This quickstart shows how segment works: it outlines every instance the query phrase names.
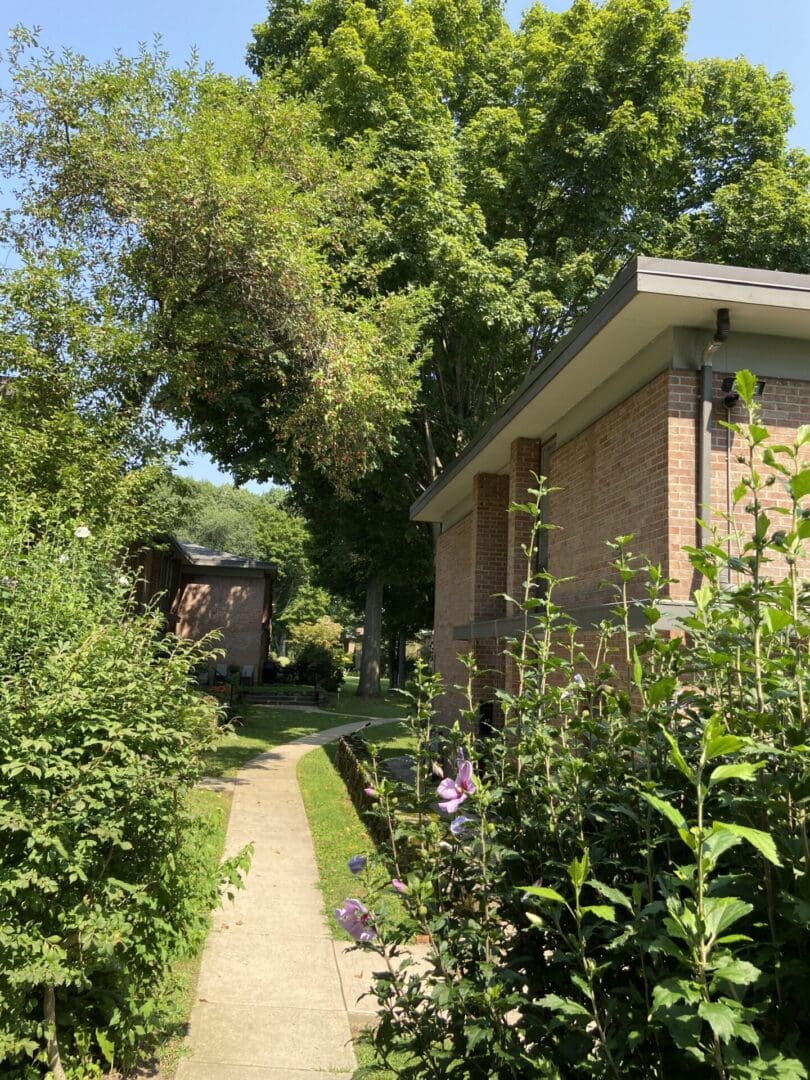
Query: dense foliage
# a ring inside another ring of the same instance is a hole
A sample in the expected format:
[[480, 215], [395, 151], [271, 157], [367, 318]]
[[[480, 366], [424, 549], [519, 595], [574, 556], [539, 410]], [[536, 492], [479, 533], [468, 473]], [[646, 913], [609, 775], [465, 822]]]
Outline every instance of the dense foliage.
[[[305, 495], [315, 507], [312, 530], [328, 550], [334, 520], [345, 522], [342, 565], [364, 571], [370, 601], [382, 595], [389, 631], [408, 630], [396, 584], [403, 579], [430, 608], [431, 538], [426, 526], [408, 523], [408, 506], [500, 406], [538, 357], [544, 357], [627, 259], [636, 253], [802, 271], [810, 269], [810, 167], [806, 153], [787, 147], [792, 115], [789, 81], [741, 58], [688, 61], [684, 53], [690, 11], [667, 0], [576, 0], [559, 13], [538, 2], [526, 7], [520, 29], [509, 28], [500, 0], [270, 0], [267, 20], [255, 28], [248, 59], [255, 72], [281, 86], [285, 94], [316, 103], [327, 144], [344, 149], [363, 144], [372, 170], [365, 202], [384, 226], [368, 235], [367, 257], [380, 269], [379, 288], [398, 291], [410, 284], [428, 292], [431, 303], [424, 325], [419, 390], [392, 453], [348, 493]], [[253, 425], [254, 440], [231, 437], [218, 444], [235, 465], [247, 457], [263, 433]], [[369, 645], [382, 619], [370, 602]], [[374, 672], [363, 672], [363, 686], [374, 693]]]
[[92, 1075], [92, 1060], [127, 1064], [161, 1022], [161, 990], [171, 961], [198, 942], [222, 880], [235, 878], [235, 863], [213, 872], [203, 860], [205, 826], [188, 809], [187, 793], [200, 772], [200, 753], [214, 738], [215, 713], [193, 688], [189, 672], [201, 651], [190, 643], [160, 637], [157, 613], [137, 614], [131, 607], [131, 584], [107, 539], [96, 539], [87, 527], [58, 525], [37, 536], [4, 514], [0, 530], [0, 796], [0, 1057], [3, 1075], [39, 1075], [43, 1062], [60, 1075]]
[[387, 445], [416, 387], [412, 353], [422, 305], [416, 293], [377, 293], [374, 268], [362, 257], [364, 237], [375, 226], [361, 195], [368, 181], [362, 153], [342, 154], [324, 146], [315, 107], [283, 98], [272, 81], [234, 80], [191, 65], [171, 70], [163, 53], [146, 51], [96, 66], [70, 52], [57, 57], [39, 48], [31, 34], [17, 29], [9, 56], [12, 89], [1, 96], [0, 173], [10, 179], [17, 205], [4, 215], [0, 236], [20, 263], [5, 275], [5, 289], [26, 288], [29, 280], [56, 274], [59, 302], [76, 315], [68, 350], [89, 340], [105, 380], [116, 374], [133, 405], [155, 404], [186, 422], [216, 455], [218, 444], [254, 423], [262, 431], [252, 450], [251, 469], [282, 478], [290, 474], [304, 451], [337, 477], [363, 471]]
[[[387, 955], [389, 969], [376, 986], [383, 1018], [374, 1038], [379, 1056], [404, 1077], [723, 1077], [806, 1077], [810, 1056], [810, 1016], [805, 989], [810, 972], [810, 846], [807, 832], [810, 609], [801, 576], [810, 528], [810, 427], [801, 428], [793, 445], [769, 445], [767, 431], [752, 418], [734, 429], [750, 467], [733, 496], [751, 514], [752, 532], [730, 556], [720, 543], [690, 553], [702, 580], [682, 636], [656, 630], [664, 582], [658, 569], [631, 555], [628, 536], [613, 543], [614, 615], [599, 628], [597, 653], [585, 654], [578, 630], [554, 602], [555, 581], [549, 575], [529, 576], [523, 601], [528, 633], [509, 648], [520, 672], [517, 690], [500, 694], [504, 728], [476, 740], [473, 707], [450, 732], [435, 732], [431, 717], [438, 680], [422, 673], [413, 691], [413, 726], [419, 742], [415, 790], [375, 774], [370, 782], [377, 813], [389, 826], [388, 866], [410, 917], [404, 927], [389, 925], [373, 911], [352, 911], [357, 938]], [[421, 976], [396, 961], [396, 945], [417, 932], [430, 940], [429, 971]], [[762, 492], [776, 481], [786, 488], [780, 508], [763, 510]], [[742, 372], [737, 387], [753, 413], [754, 377]], [[542, 525], [536, 504], [526, 504], [536, 524], [528, 565]], [[644, 614], [647, 630], [630, 630], [634, 610]]]

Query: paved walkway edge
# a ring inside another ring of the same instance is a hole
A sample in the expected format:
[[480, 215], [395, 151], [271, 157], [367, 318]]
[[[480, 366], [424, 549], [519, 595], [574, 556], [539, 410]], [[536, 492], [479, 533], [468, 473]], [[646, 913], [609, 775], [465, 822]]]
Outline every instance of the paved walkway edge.
[[350, 1010], [342, 984], [337, 953], [344, 946], [332, 942], [323, 914], [323, 901], [311, 837], [296, 774], [297, 763], [304, 754], [362, 728], [396, 721], [390, 718], [361, 718], [273, 748], [247, 763], [232, 782], [233, 797], [225, 844], [226, 857], [237, 853], [246, 843], [254, 843], [254, 856], [245, 887], [215, 913], [212, 930], [205, 945], [187, 1040], [190, 1053], [178, 1066], [177, 1080], [237, 1080], [241, 1077], [271, 1080], [348, 1080], [357, 1065], [351, 1043]]

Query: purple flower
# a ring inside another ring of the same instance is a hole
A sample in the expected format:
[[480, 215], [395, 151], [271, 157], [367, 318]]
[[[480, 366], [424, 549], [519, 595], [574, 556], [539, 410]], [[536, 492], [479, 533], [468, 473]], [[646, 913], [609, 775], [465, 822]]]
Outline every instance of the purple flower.
[[392, 887], [399, 893], [408, 893], [408, 886], [402, 881], [400, 879], [394, 878], [391, 882]]
[[439, 809], [447, 813], [454, 813], [469, 795], [475, 792], [476, 788], [472, 772], [472, 763], [462, 757], [459, 761], [457, 774], [455, 780], [447, 778], [438, 785]]
[[364, 788], [364, 794], [371, 798], [376, 797], [377, 793], [375, 789], [371, 786]]
[[352, 874], [358, 874], [366, 868], [367, 862], [366, 856], [362, 855], [356, 855], [348, 860], [348, 867]]
[[470, 827], [473, 823], [473, 819], [460, 814], [458, 817], [454, 818], [450, 824], [450, 831], [454, 837], [460, 840], [466, 839], [470, 834], [471, 829]]
[[370, 915], [366, 907], [357, 899], [349, 898], [344, 901], [343, 907], [336, 910], [336, 917], [340, 926], [358, 942], [371, 942], [376, 936], [376, 931], [370, 920]]

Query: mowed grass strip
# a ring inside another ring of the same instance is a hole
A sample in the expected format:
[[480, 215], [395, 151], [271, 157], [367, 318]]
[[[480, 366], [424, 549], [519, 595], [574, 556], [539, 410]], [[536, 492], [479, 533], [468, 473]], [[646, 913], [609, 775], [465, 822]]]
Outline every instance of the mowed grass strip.
[[332, 693], [328, 704], [323, 707], [330, 711], [343, 715], [359, 717], [389, 717], [394, 718], [403, 716], [406, 711], [407, 699], [397, 691], [388, 689], [388, 679], [381, 680], [382, 698], [362, 699], [357, 697], [358, 676], [351, 675], [345, 678], [339, 692]]
[[[367, 875], [353, 875], [348, 868], [348, 860], [357, 854], [372, 855], [375, 851], [375, 845], [364, 822], [358, 814], [336, 767], [337, 747], [332, 744], [307, 753], [298, 763], [297, 774], [311, 833], [330, 932], [334, 940], [352, 940], [337, 922], [334, 913], [346, 898], [354, 897], [365, 903], [368, 898]], [[384, 868], [378, 868], [374, 880], [385, 888], [376, 906], [385, 913], [395, 915], [401, 907], [395, 890], [386, 888], [391, 878]]]

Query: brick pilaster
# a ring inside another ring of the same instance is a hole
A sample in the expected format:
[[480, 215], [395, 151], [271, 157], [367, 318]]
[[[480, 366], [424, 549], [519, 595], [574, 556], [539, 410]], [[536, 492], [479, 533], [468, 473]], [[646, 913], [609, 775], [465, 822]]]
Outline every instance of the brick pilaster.
[[[505, 602], [502, 595], [507, 589], [507, 547], [510, 516], [508, 512], [510, 485], [509, 475], [483, 474], [475, 475], [473, 487], [473, 577], [472, 614], [474, 620], [489, 620], [503, 617], [505, 613]], [[473, 648], [478, 664], [488, 672], [476, 679], [475, 692], [478, 700], [491, 700], [497, 687], [503, 686], [503, 670], [502, 643], [492, 638], [474, 640]]]
[[[508, 514], [507, 555], [507, 572], [506, 593], [520, 602], [523, 596], [528, 567], [524, 549], [529, 543], [532, 525], [532, 519], [527, 513], [513, 512]], [[529, 489], [537, 486], [535, 477], [539, 473], [540, 451], [540, 440], [520, 438], [512, 441], [510, 457], [509, 488], [509, 503], [524, 503], [533, 501], [534, 497], [529, 495]], [[517, 614], [519, 609], [516, 604], [507, 604], [507, 614]]]

